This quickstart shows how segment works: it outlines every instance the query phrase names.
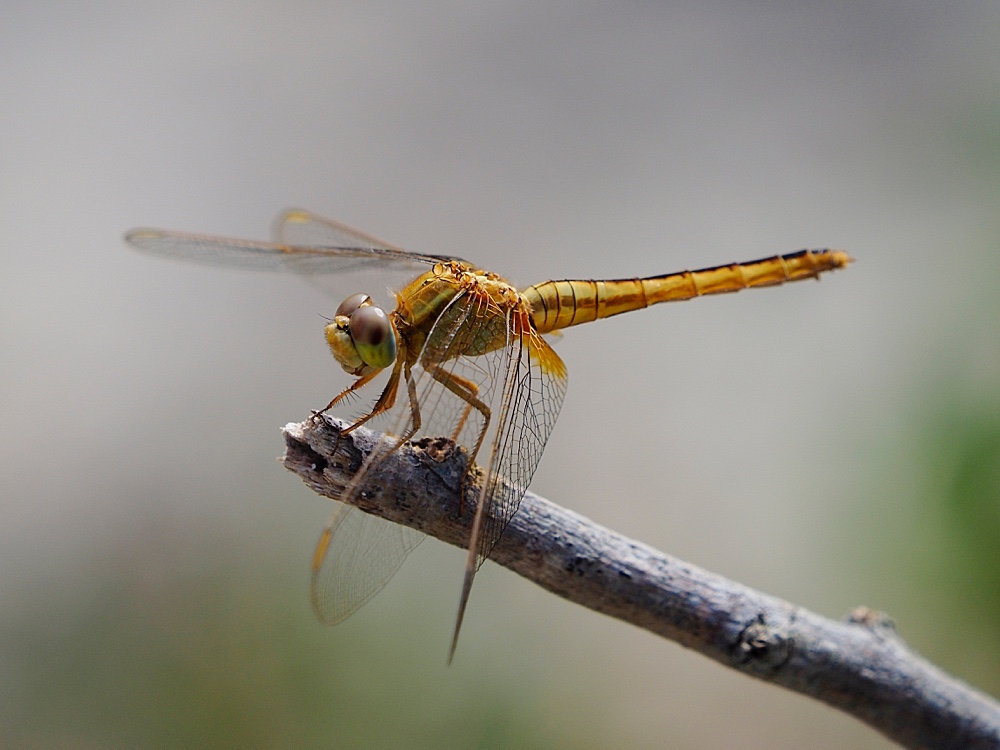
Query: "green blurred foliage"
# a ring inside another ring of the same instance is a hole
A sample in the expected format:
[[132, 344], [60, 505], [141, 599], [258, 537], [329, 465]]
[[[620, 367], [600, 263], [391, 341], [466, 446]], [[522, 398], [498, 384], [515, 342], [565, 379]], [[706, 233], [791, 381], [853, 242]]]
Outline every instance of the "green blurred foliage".
[[162, 539], [143, 538], [109, 551], [89, 553], [60, 583], [10, 596], [0, 618], [1, 673], [0, 744], [6, 747], [280, 748], [309, 747], [464, 748], [603, 747], [594, 726], [581, 725], [572, 689], [564, 698], [564, 710], [551, 704], [535, 674], [511, 680], [493, 655], [463, 654], [465, 662], [479, 661], [473, 670], [445, 669], [443, 649], [411, 650], [422, 623], [406, 623], [406, 638], [392, 640], [401, 623], [393, 620], [371, 632], [327, 629], [314, 620], [304, 597], [303, 576], [284, 575], [282, 561], [258, 547], [233, 548], [223, 532], [206, 538], [204, 529], [178, 529]]
[[1000, 415], [979, 411], [967, 414], [950, 414], [932, 429], [939, 442], [933, 449], [933, 461], [928, 463], [929, 487], [934, 491], [925, 499], [939, 505], [947, 522], [943, 530], [946, 556], [952, 561], [954, 593], [967, 604], [962, 609], [966, 617], [992, 625], [1000, 646]]
[[993, 694], [1000, 695], [1000, 298], [995, 289], [1000, 271], [1000, 189], [1000, 106], [994, 104], [973, 112], [957, 113], [951, 142], [967, 177], [982, 182], [982, 195], [992, 202], [994, 223], [983, 227], [980, 276], [969, 281], [969, 294], [956, 309], [948, 338], [931, 342], [923, 388], [912, 396], [909, 422], [891, 436], [871, 466], [881, 495], [864, 514], [866, 529], [862, 536], [879, 551], [877, 565], [882, 569], [885, 600], [892, 602], [903, 636], [940, 666]]
[[912, 500], [915, 522], [899, 524], [900, 532], [910, 535], [908, 539], [896, 538], [903, 550], [895, 560], [904, 568], [898, 572], [911, 590], [913, 612], [922, 633], [922, 650], [943, 666], [992, 693], [1000, 693], [1000, 411], [995, 405], [973, 401], [962, 403], [947, 398], [947, 405], [922, 421], [920, 439], [912, 459], [919, 486]]

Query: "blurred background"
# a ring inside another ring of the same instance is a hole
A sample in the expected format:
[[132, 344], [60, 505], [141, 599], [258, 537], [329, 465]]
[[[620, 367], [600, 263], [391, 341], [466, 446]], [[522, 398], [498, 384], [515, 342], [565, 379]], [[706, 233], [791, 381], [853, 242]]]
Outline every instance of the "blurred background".
[[343, 626], [328, 630], [313, 618], [307, 598], [309, 556], [330, 507], [278, 464], [282, 424], [303, 419], [349, 382], [323, 344], [323, 318], [340, 302], [291, 277], [210, 269], [144, 257], [123, 246], [121, 233], [138, 224], [263, 239], [276, 212], [298, 204], [419, 251], [464, 256], [523, 286], [550, 278], [642, 276], [815, 247], [844, 247], [858, 263], [814, 282], [651, 309], [568, 331], [556, 344], [571, 373], [568, 397], [532, 488], [543, 496], [683, 559], [835, 618], [862, 604], [891, 613], [909, 644], [947, 670], [996, 696], [1000, 685], [1000, 7], [990, 2], [546, 4], [177, 2], [6, 3], [0, 11], [0, 451], [0, 744], [10, 747], [465, 747], [888, 748], [874, 731], [818, 703], [745, 677], [633, 627], [563, 602], [490, 563], [479, 573], [454, 666], [444, 666], [465, 554], [431, 540], [422, 545], [386, 590]]

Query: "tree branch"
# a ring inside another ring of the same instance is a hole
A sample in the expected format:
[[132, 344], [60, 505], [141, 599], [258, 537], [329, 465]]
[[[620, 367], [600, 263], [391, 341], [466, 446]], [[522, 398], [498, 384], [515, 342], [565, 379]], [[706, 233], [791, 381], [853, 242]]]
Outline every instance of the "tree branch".
[[[701, 569], [618, 534], [528, 492], [490, 558], [565, 599], [647, 629], [746, 674], [803, 693], [853, 715], [907, 748], [1000, 749], [1000, 704], [916, 656], [899, 637], [889, 617], [861, 607], [840, 623]], [[474, 466], [464, 497], [464, 511], [459, 515], [458, 491], [466, 465], [465, 452], [444, 438], [403, 445], [374, 472], [355, 502], [363, 510], [406, 525], [460, 547], [466, 547], [482, 472]], [[336, 500], [380, 436], [362, 428], [340, 437], [344, 423], [326, 417], [284, 427], [287, 448], [283, 463], [318, 493]]]

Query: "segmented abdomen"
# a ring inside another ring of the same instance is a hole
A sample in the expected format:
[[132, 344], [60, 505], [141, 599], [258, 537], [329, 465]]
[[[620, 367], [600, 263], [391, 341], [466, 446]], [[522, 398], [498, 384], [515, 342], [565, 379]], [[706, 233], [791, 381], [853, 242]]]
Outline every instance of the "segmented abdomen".
[[776, 285], [807, 278], [818, 278], [820, 273], [845, 267], [852, 259], [840, 250], [802, 250], [794, 253], [751, 261], [639, 279], [547, 281], [524, 290], [522, 294], [531, 305], [533, 322], [539, 332], [544, 333], [642, 308], [662, 302], [684, 300], [705, 295], [733, 292], [752, 287]]

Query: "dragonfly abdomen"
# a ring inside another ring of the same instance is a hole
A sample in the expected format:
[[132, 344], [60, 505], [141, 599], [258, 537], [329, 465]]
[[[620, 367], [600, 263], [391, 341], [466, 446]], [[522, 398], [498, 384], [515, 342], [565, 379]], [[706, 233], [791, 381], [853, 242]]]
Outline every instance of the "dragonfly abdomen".
[[641, 279], [548, 281], [528, 288], [521, 293], [531, 305], [533, 323], [540, 334], [646, 307], [663, 302], [684, 300], [706, 295], [734, 292], [758, 286], [771, 286], [807, 278], [818, 278], [820, 273], [845, 267], [852, 259], [840, 250], [801, 250], [796, 252], [742, 263], [735, 263], [692, 271], [685, 271]]
[[533, 322], [538, 332], [545, 333], [648, 306], [647, 296], [643, 280], [639, 279], [623, 280], [571, 280], [549, 281], [526, 289], [522, 294], [530, 303]]

